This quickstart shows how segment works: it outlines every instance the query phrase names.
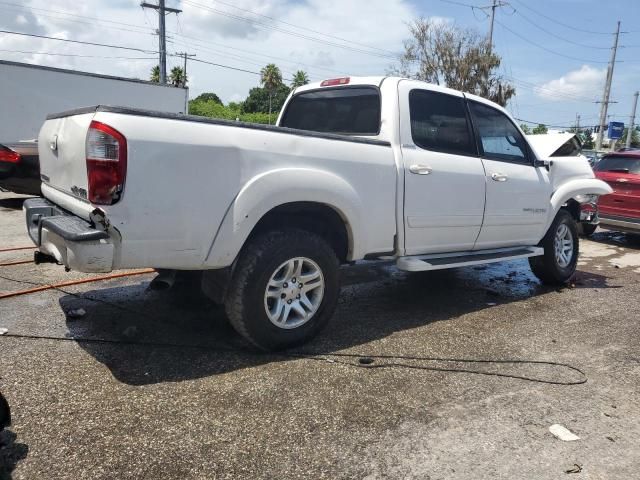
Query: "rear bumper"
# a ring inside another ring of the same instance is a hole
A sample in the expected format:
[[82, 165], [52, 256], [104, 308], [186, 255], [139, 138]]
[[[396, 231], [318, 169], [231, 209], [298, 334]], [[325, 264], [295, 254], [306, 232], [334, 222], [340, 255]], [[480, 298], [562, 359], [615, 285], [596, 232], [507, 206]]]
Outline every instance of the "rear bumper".
[[88, 273], [101, 272], [108, 272], [113, 269], [114, 253], [114, 242], [108, 232], [96, 228], [90, 223], [62, 209], [45, 198], [33, 198], [25, 201], [23, 205], [28, 233], [40, 252], [53, 257], [61, 264], [70, 269]]
[[611, 230], [617, 230], [625, 232], [636, 233], [640, 233], [640, 218], [622, 217], [600, 214], [600, 227]]

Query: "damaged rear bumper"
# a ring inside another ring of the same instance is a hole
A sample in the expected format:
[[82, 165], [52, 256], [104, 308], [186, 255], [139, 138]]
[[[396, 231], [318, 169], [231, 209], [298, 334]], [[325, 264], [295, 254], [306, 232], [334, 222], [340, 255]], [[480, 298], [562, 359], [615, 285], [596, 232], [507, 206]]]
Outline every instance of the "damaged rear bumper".
[[66, 211], [44, 198], [35, 198], [24, 201], [23, 208], [25, 214], [28, 234], [41, 253], [52, 257], [59, 263], [70, 269], [88, 273], [109, 272], [113, 269], [114, 255], [114, 240], [107, 231], [97, 228], [89, 222]]

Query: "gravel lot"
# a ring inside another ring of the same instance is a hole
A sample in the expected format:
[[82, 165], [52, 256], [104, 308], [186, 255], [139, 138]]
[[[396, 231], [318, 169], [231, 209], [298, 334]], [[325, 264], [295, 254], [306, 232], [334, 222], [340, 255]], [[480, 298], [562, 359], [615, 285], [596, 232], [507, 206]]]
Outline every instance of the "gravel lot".
[[[640, 461], [640, 240], [617, 233], [598, 231], [591, 240], [581, 240], [582, 257], [574, 284], [561, 290], [544, 287], [531, 275], [526, 261], [422, 274], [401, 274], [386, 264], [366, 263], [344, 268], [344, 285], [337, 313], [325, 332], [296, 356], [253, 354], [227, 324], [220, 309], [183, 285], [165, 293], [147, 290], [153, 273], [0, 299], [0, 328], [9, 329], [0, 339], [0, 388], [13, 407], [14, 425], [0, 436], [0, 479], [161, 479], [363, 478], [470, 479], [493, 478], [544, 479], [638, 479]], [[48, 283], [92, 277], [55, 266], [26, 264], [0, 267], [0, 293], [32, 288], [29, 282]], [[31, 245], [24, 228], [20, 197], [0, 192], [0, 249]], [[572, 442], [561, 441], [548, 431], [552, 424], [562, 424], [581, 438]], [[0, 264], [31, 259], [32, 250], [0, 252]], [[526, 360], [554, 363], [476, 363], [441, 359]], [[372, 357], [377, 368], [357, 366], [362, 356]], [[81, 308], [87, 312], [82, 318], [70, 318], [66, 313]]]

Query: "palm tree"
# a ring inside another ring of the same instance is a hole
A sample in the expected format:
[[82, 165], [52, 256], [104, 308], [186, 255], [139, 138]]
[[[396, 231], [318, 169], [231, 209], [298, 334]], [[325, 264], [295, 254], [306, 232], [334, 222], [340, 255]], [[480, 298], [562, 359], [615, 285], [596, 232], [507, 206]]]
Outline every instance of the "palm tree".
[[169, 77], [170, 82], [177, 87], [185, 87], [188, 80], [184, 71], [181, 67], [177, 66], [172, 68]]
[[152, 68], [151, 72], [150, 81], [153, 82], [159, 83], [160, 81], [160, 69], [158, 65], [157, 65]]
[[294, 74], [291, 85], [292, 88], [296, 88], [305, 85], [309, 83], [309, 78], [306, 72], [301, 70], [299, 70]]
[[282, 85], [282, 75], [280, 69], [274, 64], [267, 64], [261, 71], [261, 83], [269, 94], [269, 124], [271, 124], [272, 98], [274, 94], [278, 87]]

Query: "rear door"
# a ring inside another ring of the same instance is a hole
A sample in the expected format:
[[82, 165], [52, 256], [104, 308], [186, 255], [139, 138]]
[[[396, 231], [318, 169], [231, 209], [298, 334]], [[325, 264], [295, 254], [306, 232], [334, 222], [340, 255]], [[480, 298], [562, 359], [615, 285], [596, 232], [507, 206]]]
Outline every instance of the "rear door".
[[483, 216], [485, 197], [485, 182], [483, 165], [479, 157], [463, 95], [458, 92], [434, 88], [425, 89], [425, 84], [421, 82], [402, 81], [399, 85], [401, 147], [404, 169], [405, 191], [404, 208], [405, 248], [407, 255], [471, 250], [480, 231]]
[[635, 157], [628, 155], [610, 155], [604, 157], [594, 168], [597, 177], [610, 185], [614, 190], [612, 194], [599, 197], [599, 209], [602, 214], [630, 218], [640, 218], [640, 157]]
[[474, 249], [486, 249], [522, 245], [536, 245], [544, 234], [552, 187], [546, 169], [535, 167], [533, 155], [524, 137], [509, 117], [503, 112], [487, 104], [472, 100], [467, 100], [486, 174], [486, 202], [483, 225]]

